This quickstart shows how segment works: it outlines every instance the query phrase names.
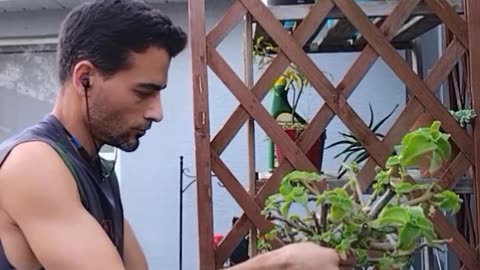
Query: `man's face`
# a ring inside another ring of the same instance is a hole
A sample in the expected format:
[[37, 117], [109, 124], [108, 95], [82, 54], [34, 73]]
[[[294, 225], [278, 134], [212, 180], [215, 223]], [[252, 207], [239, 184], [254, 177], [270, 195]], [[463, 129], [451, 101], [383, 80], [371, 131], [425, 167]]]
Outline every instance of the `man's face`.
[[160, 95], [160, 90], [166, 87], [170, 60], [168, 53], [164, 49], [152, 48], [140, 54], [133, 53], [131, 57], [131, 66], [127, 70], [121, 71], [106, 79], [96, 79], [89, 97], [89, 111], [92, 131], [96, 139], [103, 143], [117, 147], [127, 152], [135, 151], [139, 144], [139, 139], [151, 126], [152, 122], [160, 122], [163, 116]]

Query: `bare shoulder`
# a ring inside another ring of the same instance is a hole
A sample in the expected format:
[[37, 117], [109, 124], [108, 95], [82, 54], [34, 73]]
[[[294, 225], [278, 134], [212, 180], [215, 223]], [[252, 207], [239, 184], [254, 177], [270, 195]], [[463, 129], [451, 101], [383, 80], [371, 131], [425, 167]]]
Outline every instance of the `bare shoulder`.
[[[0, 170], [0, 205], [21, 230], [29, 246], [44, 268], [53, 270], [62, 269], [80, 270], [85, 269], [101, 269], [124, 270], [121, 259], [113, 244], [101, 226], [87, 211], [81, 203], [75, 181], [73, 177], [61, 158], [53, 148], [43, 142], [29, 142], [17, 146], [11, 153]], [[51, 235], [55, 235], [55, 241], [52, 241]], [[103, 259], [95, 260], [90, 259], [94, 257]]]
[[29, 203], [36, 211], [40, 207], [48, 207], [48, 204], [55, 204], [61, 201], [63, 204], [79, 202], [78, 193], [72, 176], [63, 161], [54, 149], [49, 145], [43, 142], [37, 141], [33, 141], [20, 144], [14, 148], [0, 169], [0, 202], [6, 211], [11, 207], [16, 207], [20, 205], [10, 205], [18, 202]]

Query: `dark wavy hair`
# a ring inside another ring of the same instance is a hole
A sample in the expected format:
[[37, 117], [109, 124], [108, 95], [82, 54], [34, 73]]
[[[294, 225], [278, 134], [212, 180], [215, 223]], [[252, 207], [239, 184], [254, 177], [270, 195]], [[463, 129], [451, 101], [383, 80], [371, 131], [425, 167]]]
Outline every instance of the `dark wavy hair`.
[[59, 79], [61, 83], [65, 83], [69, 77], [75, 64], [83, 60], [89, 60], [106, 78], [130, 66], [130, 52], [141, 52], [153, 46], [165, 49], [172, 58], [178, 55], [186, 47], [187, 35], [180, 27], [174, 25], [170, 19], [159, 10], [153, 8], [142, 2], [130, 0], [97, 0], [84, 3], [71, 11], [62, 24], [59, 37], [58, 50]]

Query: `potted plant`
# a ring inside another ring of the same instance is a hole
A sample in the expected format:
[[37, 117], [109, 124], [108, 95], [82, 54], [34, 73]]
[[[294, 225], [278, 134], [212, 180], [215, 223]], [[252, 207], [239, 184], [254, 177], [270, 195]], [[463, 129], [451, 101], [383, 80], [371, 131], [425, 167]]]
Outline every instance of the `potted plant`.
[[[270, 113], [277, 122], [293, 141], [296, 141], [299, 136], [305, 129], [308, 123], [304, 116], [300, 115], [299, 110], [300, 103], [306, 89], [310, 86], [308, 81], [301, 73], [294, 64], [290, 64], [287, 68], [273, 83], [271, 88], [272, 94], [272, 103]], [[270, 64], [274, 57], [271, 55], [279, 53], [279, 49], [275, 47], [270, 43], [264, 40], [264, 36], [259, 36], [254, 43], [253, 51], [258, 60], [259, 70]], [[319, 139], [315, 143], [307, 153], [307, 157], [312, 161], [319, 171], [321, 171], [324, 143], [326, 139], [326, 131], [324, 131]], [[269, 146], [270, 156], [275, 157], [276, 163], [280, 163], [285, 157], [279, 147], [270, 142]], [[270, 169], [273, 170], [275, 163], [273, 158], [270, 161]]]
[[277, 193], [267, 198], [263, 212], [275, 225], [272, 231], [264, 235], [258, 247], [269, 250], [268, 240], [275, 236], [287, 243], [310, 241], [336, 250], [346, 265], [357, 268], [366, 268], [372, 266], [376, 269], [403, 269], [411, 263], [413, 255], [423, 247], [439, 248], [451, 240], [438, 238], [428, 217], [438, 209], [455, 214], [460, 207], [462, 201], [457, 194], [449, 190], [444, 190], [434, 182], [420, 184], [415, 182], [408, 172], [407, 167], [418, 162], [426, 156], [430, 157], [430, 171], [435, 171], [442, 167], [451, 154], [449, 136], [440, 130], [440, 122], [436, 121], [430, 127], [420, 128], [406, 134], [396, 148], [396, 153], [389, 157], [384, 169], [378, 169], [376, 175], [372, 193], [366, 197], [361, 191], [356, 178], [355, 166], [349, 165], [348, 182], [342, 187], [322, 191], [317, 184], [322, 181], [322, 176], [314, 172], [296, 171], [291, 172], [284, 177]]
[[[333, 143], [324, 148], [326, 150], [335, 146], [341, 145], [345, 145], [345, 148], [340, 152], [334, 156], [334, 160], [335, 159], [343, 155], [345, 156], [337, 172], [337, 178], [339, 179], [344, 176], [347, 171], [347, 169], [343, 164], [348, 162], [349, 158], [353, 156], [353, 159], [349, 161], [354, 163], [359, 164], [364, 161], [370, 156], [368, 152], [365, 148], [357, 139], [354, 135], [349, 132], [348, 133], [342, 132], [338, 132], [343, 138]], [[385, 136], [377, 130], [393, 115], [393, 114], [399, 105], [397, 104], [391, 112], [374, 125], [374, 113], [371, 104], [369, 104], [370, 120], [368, 124], [368, 128], [379, 138], [383, 138]]]

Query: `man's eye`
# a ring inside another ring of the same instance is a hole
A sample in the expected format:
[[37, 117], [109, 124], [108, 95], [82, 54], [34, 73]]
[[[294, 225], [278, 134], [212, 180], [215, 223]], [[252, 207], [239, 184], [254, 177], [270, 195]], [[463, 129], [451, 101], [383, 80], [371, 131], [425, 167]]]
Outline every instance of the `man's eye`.
[[139, 90], [135, 90], [135, 92], [138, 96], [142, 97], [146, 97], [152, 94], [152, 92], [151, 91]]

